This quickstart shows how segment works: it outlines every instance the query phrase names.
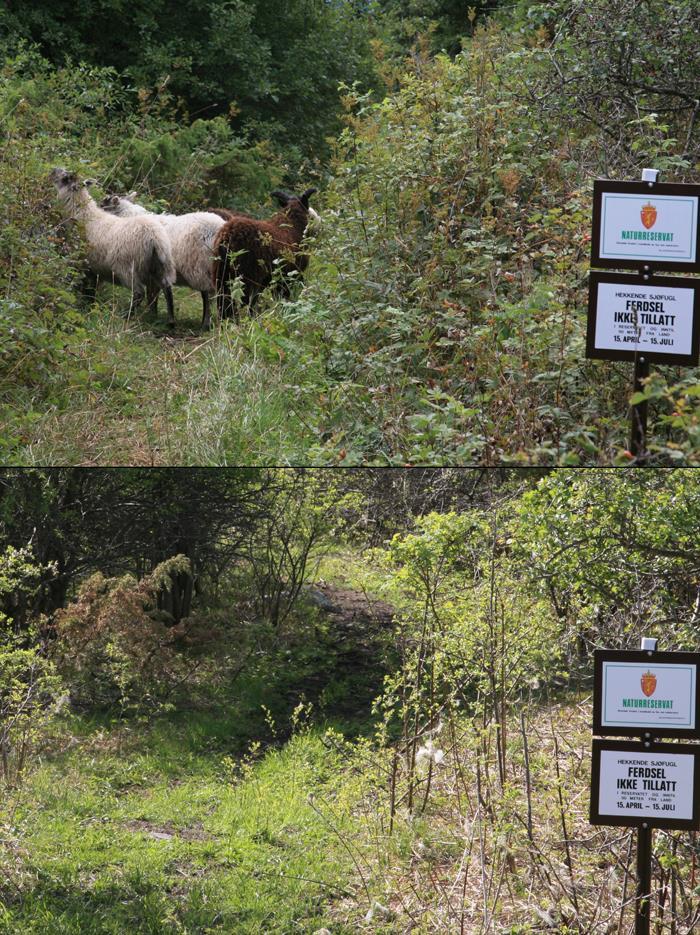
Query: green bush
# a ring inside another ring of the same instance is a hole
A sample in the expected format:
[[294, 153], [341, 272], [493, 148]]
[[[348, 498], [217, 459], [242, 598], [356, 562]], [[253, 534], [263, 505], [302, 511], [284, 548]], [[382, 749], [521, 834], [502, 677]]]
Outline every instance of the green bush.
[[50, 713], [57, 705], [61, 696], [62, 684], [52, 663], [45, 654], [39, 630], [42, 621], [34, 621], [28, 631], [14, 628], [12, 617], [6, 612], [13, 606], [19, 606], [33, 594], [48, 570], [35, 565], [29, 548], [20, 550], [9, 547], [0, 556], [0, 779], [6, 784], [17, 784], [34, 751], [50, 725]]

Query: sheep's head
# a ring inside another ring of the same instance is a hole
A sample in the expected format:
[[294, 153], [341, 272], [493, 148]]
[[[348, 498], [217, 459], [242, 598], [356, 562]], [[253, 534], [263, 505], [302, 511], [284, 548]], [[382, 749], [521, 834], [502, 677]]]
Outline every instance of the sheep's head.
[[100, 206], [102, 209], [111, 213], [118, 213], [120, 202], [120, 197], [117, 195], [106, 195], [100, 202]]
[[59, 193], [67, 191], [76, 191], [82, 186], [75, 173], [69, 172], [65, 169], [60, 167], [54, 167], [49, 174], [49, 179], [55, 186]]
[[309, 198], [318, 191], [316, 188], [309, 188], [301, 196], [293, 195], [281, 190], [276, 190], [271, 193], [271, 197], [275, 198], [283, 208], [295, 202], [301, 204], [307, 210], [309, 210]]
[[92, 200], [87, 188], [87, 182], [80, 182], [76, 174], [60, 167], [56, 167], [49, 173], [49, 178], [56, 188], [58, 197], [68, 214], [74, 215], [83, 211]]
[[145, 208], [134, 203], [133, 199], [137, 196], [137, 192], [131, 192], [125, 196], [114, 195], [116, 194], [105, 196], [100, 203], [100, 207], [109, 213], [124, 217], [147, 213]]

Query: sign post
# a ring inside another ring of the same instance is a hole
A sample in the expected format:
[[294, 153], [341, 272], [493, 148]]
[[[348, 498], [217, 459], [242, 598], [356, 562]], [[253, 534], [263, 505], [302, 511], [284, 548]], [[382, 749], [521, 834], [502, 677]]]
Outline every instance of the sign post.
[[[632, 405], [631, 409], [630, 442], [630, 452], [640, 464], [646, 463], [646, 443], [648, 416], [648, 404], [647, 399]], [[634, 384], [634, 394], [644, 392], [644, 381], [649, 375], [650, 364], [645, 356], [640, 355], [635, 357]]]
[[638, 736], [641, 740], [593, 740], [590, 822], [597, 825], [616, 825], [637, 828], [637, 882], [635, 910], [635, 935], [649, 935], [650, 921], [652, 838], [654, 828], [700, 829], [700, 744], [660, 743], [658, 736], [700, 739], [700, 693], [697, 686], [700, 673], [700, 653], [656, 652], [657, 640], [645, 638], [639, 651], [596, 651], [594, 659], [594, 690], [593, 733], [602, 736]]
[[[658, 183], [658, 170], [644, 168], [641, 182], [594, 181], [591, 266], [600, 269], [634, 269], [637, 275], [614, 275], [591, 272], [586, 357], [634, 361], [634, 393], [642, 392], [652, 362], [696, 366], [699, 358], [698, 330], [700, 318], [700, 280], [656, 276], [656, 270], [700, 274], [700, 185]], [[647, 401], [641, 401], [631, 406], [630, 450], [637, 463], [644, 464], [647, 458]]]

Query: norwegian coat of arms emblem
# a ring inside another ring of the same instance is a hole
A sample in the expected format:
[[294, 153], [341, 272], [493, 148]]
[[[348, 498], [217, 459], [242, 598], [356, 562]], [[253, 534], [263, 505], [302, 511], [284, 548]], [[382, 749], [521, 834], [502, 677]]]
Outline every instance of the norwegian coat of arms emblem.
[[642, 222], [645, 228], [648, 229], [652, 228], [656, 221], [657, 217], [657, 210], [655, 206], [649, 202], [643, 206], [640, 213]]
[[643, 692], [646, 697], [650, 697], [655, 691], [657, 684], [657, 676], [649, 671], [641, 676], [641, 687]]

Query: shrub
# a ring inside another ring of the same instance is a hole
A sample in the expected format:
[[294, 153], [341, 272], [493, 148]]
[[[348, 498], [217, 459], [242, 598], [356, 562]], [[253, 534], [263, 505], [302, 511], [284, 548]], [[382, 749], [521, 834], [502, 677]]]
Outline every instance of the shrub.
[[34, 563], [29, 549], [20, 550], [9, 547], [0, 556], [0, 778], [7, 784], [16, 784], [50, 723], [50, 712], [55, 709], [61, 696], [61, 682], [39, 639], [39, 620], [28, 630], [15, 631], [12, 618], [1, 609], [22, 603], [24, 597], [29, 597], [47, 571]]
[[194, 617], [186, 617], [175, 625], [167, 611], [159, 609], [174, 577], [190, 571], [189, 560], [180, 554], [158, 565], [140, 581], [130, 574], [109, 579], [98, 571], [82, 583], [75, 600], [57, 614], [57, 659], [70, 687], [72, 700], [78, 705], [117, 709], [122, 714], [129, 712], [153, 712], [167, 704], [178, 687], [187, 681], [193, 665], [185, 650], [210, 639], [213, 633]]

